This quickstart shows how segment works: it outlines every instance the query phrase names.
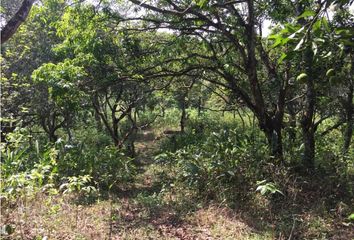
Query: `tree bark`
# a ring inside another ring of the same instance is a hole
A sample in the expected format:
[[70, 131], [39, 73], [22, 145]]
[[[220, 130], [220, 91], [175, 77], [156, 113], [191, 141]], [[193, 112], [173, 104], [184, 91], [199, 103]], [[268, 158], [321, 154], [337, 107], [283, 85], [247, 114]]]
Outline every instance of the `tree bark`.
[[112, 118], [112, 125], [108, 119], [108, 114], [106, 114], [102, 111], [106, 111], [107, 107], [105, 106], [101, 106], [101, 104], [98, 99], [98, 95], [93, 98], [92, 104], [94, 108], [95, 112], [100, 118], [101, 119], [106, 130], [109, 134], [110, 135], [115, 146], [119, 147], [118, 133], [118, 129], [117, 131], [118, 126], [115, 125], [115, 119], [116, 119], [114, 114], [111, 114]]
[[277, 121], [273, 120], [269, 121], [268, 121], [262, 129], [266, 136], [270, 150], [271, 155], [275, 157], [277, 159], [281, 161], [283, 160], [283, 155], [282, 136], [282, 128], [281, 123], [277, 123]]
[[55, 133], [55, 131], [51, 131], [47, 134], [49, 134], [49, 140], [51, 143], [55, 143], [58, 139], [58, 138]]
[[32, 6], [35, 1], [36, 0], [24, 0], [22, 3], [21, 7], [19, 9], [3, 28], [1, 31], [1, 44], [5, 43], [8, 40], [15, 34], [20, 25], [25, 21], [30, 12]]
[[[93, 112], [96, 123], [97, 130], [100, 132], [102, 132], [103, 128], [101, 118], [99, 114], [98, 114], [96, 110]], [[98, 96], [99, 95], [95, 94], [92, 99], [94, 105], [98, 106], [99, 103]]]
[[346, 128], [344, 133], [344, 137], [343, 152], [346, 153], [348, 152], [350, 147], [353, 134], [353, 130], [354, 120], [353, 116], [354, 112], [353, 96], [354, 88], [353, 84], [351, 84], [348, 91], [347, 98], [345, 105], [346, 117]]
[[287, 107], [289, 115], [289, 122], [288, 131], [289, 139], [293, 144], [296, 140], [296, 122], [297, 122], [296, 118], [296, 114], [292, 104], [290, 102]]
[[314, 80], [314, 76], [312, 67], [312, 63], [313, 53], [309, 46], [307, 47], [304, 54], [304, 58], [305, 70], [307, 75], [306, 88], [305, 102], [304, 111], [302, 116], [301, 123], [303, 138], [304, 149], [303, 156], [303, 162], [304, 166], [308, 169], [314, 169], [315, 147], [315, 130], [316, 130], [313, 119], [314, 117], [315, 106], [316, 98]]
[[185, 132], [186, 116], [186, 104], [184, 96], [181, 103], [181, 114], [180, 125], [180, 129], [181, 133], [184, 133]]
[[[132, 117], [132, 113], [128, 114], [128, 119], [130, 120], [131, 124], [132, 127], [130, 131], [131, 131], [128, 141], [127, 147], [128, 153], [131, 158], [135, 158], [136, 157], [135, 142], [137, 138], [138, 129], [137, 122], [137, 118], [138, 112], [135, 108], [135, 110]], [[137, 161], [138, 160], [136, 158], [135, 161]], [[139, 162], [135, 162], [137, 163]]]
[[[263, 130], [267, 138], [272, 155], [279, 160], [283, 160], [282, 137], [281, 131], [282, 129], [282, 124], [284, 105], [285, 93], [285, 89], [280, 89], [278, 104], [277, 109], [274, 114], [274, 116], [270, 116], [266, 109], [266, 105], [262, 93], [257, 74], [256, 44], [257, 43], [255, 29], [255, 25], [254, 0], [248, 0], [248, 17], [249, 21], [246, 27], [247, 37], [247, 51], [248, 55], [247, 62], [247, 71], [248, 79], [251, 89], [252, 96], [254, 100], [254, 107], [253, 111], [258, 119], [261, 130]], [[274, 69], [270, 69], [272, 74], [274, 75]], [[267, 61], [269, 60], [264, 58], [263, 60]]]
[[202, 97], [199, 96], [198, 101], [198, 117], [200, 117], [202, 113]]

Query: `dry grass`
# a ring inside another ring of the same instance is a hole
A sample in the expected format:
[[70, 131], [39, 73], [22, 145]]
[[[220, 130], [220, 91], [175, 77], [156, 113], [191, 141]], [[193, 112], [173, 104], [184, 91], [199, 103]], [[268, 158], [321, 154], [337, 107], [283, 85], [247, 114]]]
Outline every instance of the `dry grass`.
[[241, 216], [230, 209], [225, 207], [208, 206], [208, 208], [199, 210], [194, 214], [192, 214], [189, 218], [191, 225], [200, 232], [208, 235], [209, 239], [272, 239], [270, 232], [265, 232], [261, 233], [252, 228], [243, 220]]
[[[146, 170], [137, 176], [136, 181], [131, 188], [115, 196], [112, 201], [107, 200], [97, 201], [92, 204], [77, 205], [75, 199], [71, 196], [61, 196], [51, 197], [38, 194], [34, 200], [27, 200], [26, 204], [18, 200], [17, 206], [7, 207], [3, 206], [0, 224], [13, 226], [15, 230], [11, 236], [3, 239], [50, 239], [181, 239], [189, 240], [196, 239], [202, 240], [215, 239], [289, 239], [289, 231], [293, 224], [292, 214], [287, 218], [285, 213], [279, 212], [280, 219], [276, 217], [271, 221], [261, 214], [258, 216], [252, 215], [256, 209], [245, 209], [236, 211], [222, 205], [199, 205], [190, 198], [187, 192], [176, 192], [172, 189], [163, 193], [158, 185], [160, 180], [156, 175], [159, 171], [155, 165], [147, 165]], [[327, 217], [320, 214], [321, 211], [307, 211], [297, 214], [291, 239], [319, 239], [350, 240], [354, 238], [353, 224], [344, 225], [345, 219]]]
[[112, 233], [110, 234], [110, 212], [111, 206], [108, 200], [95, 203], [91, 205], [77, 205], [68, 197], [57, 197], [53, 199], [43, 196], [28, 202], [25, 208], [20, 207], [12, 209], [7, 209], [2, 212], [1, 225], [9, 224], [16, 230], [8, 237], [3, 237], [3, 239], [42, 239], [46, 237], [48, 239], [108, 239], [111, 235], [111, 239], [224, 239], [272, 239], [269, 237], [257, 234], [228, 209], [212, 207], [206, 209], [202, 209], [186, 216], [181, 216], [173, 209], [166, 206], [147, 206], [140, 201], [126, 198], [120, 199], [113, 203], [112, 228]]
[[[53, 197], [39, 194], [32, 200], [28, 200], [24, 203], [19, 200], [12, 206], [2, 206], [0, 226], [11, 225], [14, 229], [14, 233], [7, 237], [3, 236], [2, 239], [71, 239], [75, 240], [84, 239], [133, 239], [142, 240], [146, 239], [223, 240], [289, 239], [289, 233], [291, 229], [291, 239], [315, 239], [354, 240], [353, 225], [343, 226], [343, 221], [339, 218], [324, 217], [317, 213], [324, 211], [302, 211], [311, 204], [303, 200], [303, 204], [297, 207], [300, 211], [296, 216], [296, 221], [293, 221], [294, 211], [285, 207], [285, 212], [278, 210], [278, 217], [272, 212], [273, 217], [269, 218], [270, 202], [264, 198], [255, 198], [253, 204], [238, 211], [233, 210], [223, 205], [201, 205], [193, 199], [193, 194], [186, 189], [170, 187], [162, 191], [164, 182], [173, 176], [172, 169], [159, 166], [151, 163], [152, 154], [156, 146], [154, 133], [148, 132], [141, 137], [136, 149], [140, 152], [139, 161], [144, 165], [133, 183], [128, 184], [126, 189], [116, 195], [110, 200], [103, 200], [88, 204], [78, 205], [73, 196], [67, 196], [60, 195]], [[343, 207], [339, 206], [337, 212], [342, 212]], [[308, 192], [304, 192], [308, 201]]]
[[14, 227], [14, 233], [7, 239], [41, 239], [45, 237], [49, 239], [105, 239], [109, 230], [107, 224], [107, 216], [109, 216], [109, 206], [107, 202], [103, 202], [92, 205], [87, 205], [83, 206], [74, 204], [71, 198], [67, 196], [59, 196], [52, 198], [45, 196], [37, 196], [36, 199], [27, 202], [25, 208], [21, 203], [18, 207], [10, 209], [4, 209], [2, 212], [1, 225], [9, 224]]

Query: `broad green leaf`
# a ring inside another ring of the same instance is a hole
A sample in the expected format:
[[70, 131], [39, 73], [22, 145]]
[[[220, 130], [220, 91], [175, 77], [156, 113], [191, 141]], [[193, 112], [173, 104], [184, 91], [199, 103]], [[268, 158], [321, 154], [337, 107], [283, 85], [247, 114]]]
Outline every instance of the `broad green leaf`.
[[322, 19], [322, 23], [327, 32], [330, 32], [330, 30], [327, 19], [324, 17]]
[[301, 33], [301, 32], [306, 28], [302, 27], [288, 37], [290, 39], [291, 39], [295, 38], [297, 34]]
[[322, 23], [321, 19], [319, 19], [313, 24], [312, 29], [312, 31], [315, 32], [319, 31], [321, 28]]
[[346, 46], [354, 46], [354, 42], [352, 40], [342, 39], [341, 42]]
[[195, 1], [198, 6], [202, 8], [203, 7], [207, 4], [209, 0], [197, 0]]
[[281, 56], [278, 60], [277, 63], [279, 64], [283, 62], [283, 60], [285, 60], [288, 56], [284, 51]]
[[314, 11], [310, 10], [305, 10], [301, 15], [296, 18], [299, 19], [309, 17], [317, 15], [316, 14]]
[[272, 48], [274, 48], [282, 44], [282, 41], [283, 39], [280, 35], [275, 41], [273, 45], [272, 44]]
[[280, 36], [277, 34], [271, 34], [273, 35], [269, 35], [268, 38], [269, 39], [276, 39]]
[[302, 73], [298, 75], [296, 79], [297, 81], [301, 82], [305, 82], [307, 80], [308, 76], [306, 73]]
[[330, 69], [326, 72], [326, 76], [329, 77], [330, 77], [335, 75], [335, 73], [334, 69]]
[[324, 54], [323, 58], [327, 58], [331, 56], [332, 54], [332, 52], [330, 51], [325, 55]]
[[318, 48], [317, 44], [313, 41], [312, 44], [312, 50], [314, 54], [315, 57], [317, 54]]
[[299, 50], [302, 46], [304, 42], [304, 38], [302, 38], [296, 46], [294, 50], [295, 51]]
[[323, 43], [326, 41], [322, 38], [314, 38], [314, 41], [318, 43]]

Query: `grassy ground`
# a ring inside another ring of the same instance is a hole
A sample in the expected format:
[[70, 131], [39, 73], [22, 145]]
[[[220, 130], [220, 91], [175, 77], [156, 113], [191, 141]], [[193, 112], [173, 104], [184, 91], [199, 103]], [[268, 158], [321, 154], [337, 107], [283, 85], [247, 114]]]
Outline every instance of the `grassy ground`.
[[[193, 193], [166, 185], [166, 180], [170, 174], [169, 169], [153, 163], [152, 157], [157, 145], [156, 137], [153, 132], [145, 131], [137, 144], [138, 156], [141, 166], [135, 180], [122, 191], [112, 193], [110, 197], [103, 197], [90, 203], [86, 202], [77, 202], [73, 195], [51, 197], [38, 194], [34, 199], [20, 200], [16, 207], [4, 209], [2, 213], [1, 226], [8, 225], [14, 227], [14, 233], [5, 239], [187, 239], [311, 239], [354, 239], [353, 225], [348, 224], [339, 217], [333, 218], [333, 215], [325, 215], [317, 203], [317, 207], [305, 202], [308, 206], [295, 206], [296, 211], [278, 209], [278, 214], [272, 213], [265, 209], [260, 212], [251, 206], [244, 206], [238, 210], [232, 209], [225, 204], [197, 201], [192, 197]], [[341, 211], [340, 206], [334, 211]]]

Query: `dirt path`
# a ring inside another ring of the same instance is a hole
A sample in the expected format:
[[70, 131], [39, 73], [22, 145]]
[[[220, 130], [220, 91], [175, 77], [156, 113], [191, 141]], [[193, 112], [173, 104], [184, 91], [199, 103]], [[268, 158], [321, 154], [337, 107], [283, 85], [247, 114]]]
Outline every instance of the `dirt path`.
[[[288, 239], [288, 237], [280, 234], [275, 237], [276, 225], [263, 228], [256, 227], [263, 221], [247, 216], [247, 209], [239, 213], [224, 206], [215, 204], [203, 205], [192, 199], [184, 189], [174, 187], [174, 179], [169, 168], [154, 162], [155, 151], [159, 149], [159, 143], [153, 131], [147, 130], [140, 134], [136, 146], [138, 154], [137, 158], [140, 163], [138, 173], [133, 181], [127, 184], [126, 189], [112, 194], [111, 199], [101, 197], [90, 204], [77, 204], [74, 197], [61, 195], [51, 196], [38, 194], [32, 201], [29, 200], [15, 208], [2, 211], [1, 226], [9, 225], [14, 227], [14, 233], [6, 239], [71, 239], [75, 240], [88, 239], [98, 240], [102, 239], [134, 239], [138, 240], [153, 239], [209, 240], [214, 239], [222, 240], [227, 239], [233, 240], [262, 239]], [[338, 229], [329, 226], [327, 222], [313, 212], [297, 216], [305, 220], [303, 224], [311, 236], [311, 230], [316, 237], [319, 233], [331, 231], [332, 239], [353, 239], [354, 235], [348, 227], [343, 227], [340, 222], [331, 225], [338, 226]], [[296, 226], [298, 233], [302, 231], [301, 226]], [[289, 224], [287, 221], [281, 224]]]
[[136, 148], [138, 153], [137, 159], [142, 163], [139, 173], [136, 177], [133, 187], [123, 196], [116, 200], [113, 216], [117, 219], [113, 224], [113, 230], [112, 239], [206, 239], [254, 239], [268, 239], [267, 235], [262, 237], [254, 232], [247, 224], [239, 220], [239, 217], [233, 213], [229, 209], [213, 206], [198, 209], [194, 203], [184, 202], [180, 199], [172, 192], [164, 192], [164, 181], [161, 177], [165, 170], [153, 162], [155, 152], [158, 148], [159, 143], [152, 131], [147, 130], [141, 134], [136, 144]]
[[98, 240], [111, 239], [134, 239], [138, 240], [153, 239], [183, 239], [187, 240], [194, 239], [206, 240], [213, 239], [273, 239], [266, 235], [261, 235], [257, 233], [235, 213], [228, 209], [217, 206], [200, 206], [183, 193], [173, 190], [168, 184], [173, 183], [173, 179], [168, 178], [169, 170], [158, 164], [154, 163], [154, 154], [160, 144], [152, 131], [146, 130], [140, 134], [136, 147], [138, 154], [137, 158], [140, 163], [137, 176], [128, 186], [126, 190], [115, 194], [109, 199], [101, 198], [89, 204], [78, 204], [74, 197], [59, 195], [51, 196], [40, 194], [13, 209], [8, 209], [2, 213], [1, 226], [13, 226], [14, 232], [9, 236], [1, 239], [47, 239], [71, 239], [75, 240], [88, 239]]

